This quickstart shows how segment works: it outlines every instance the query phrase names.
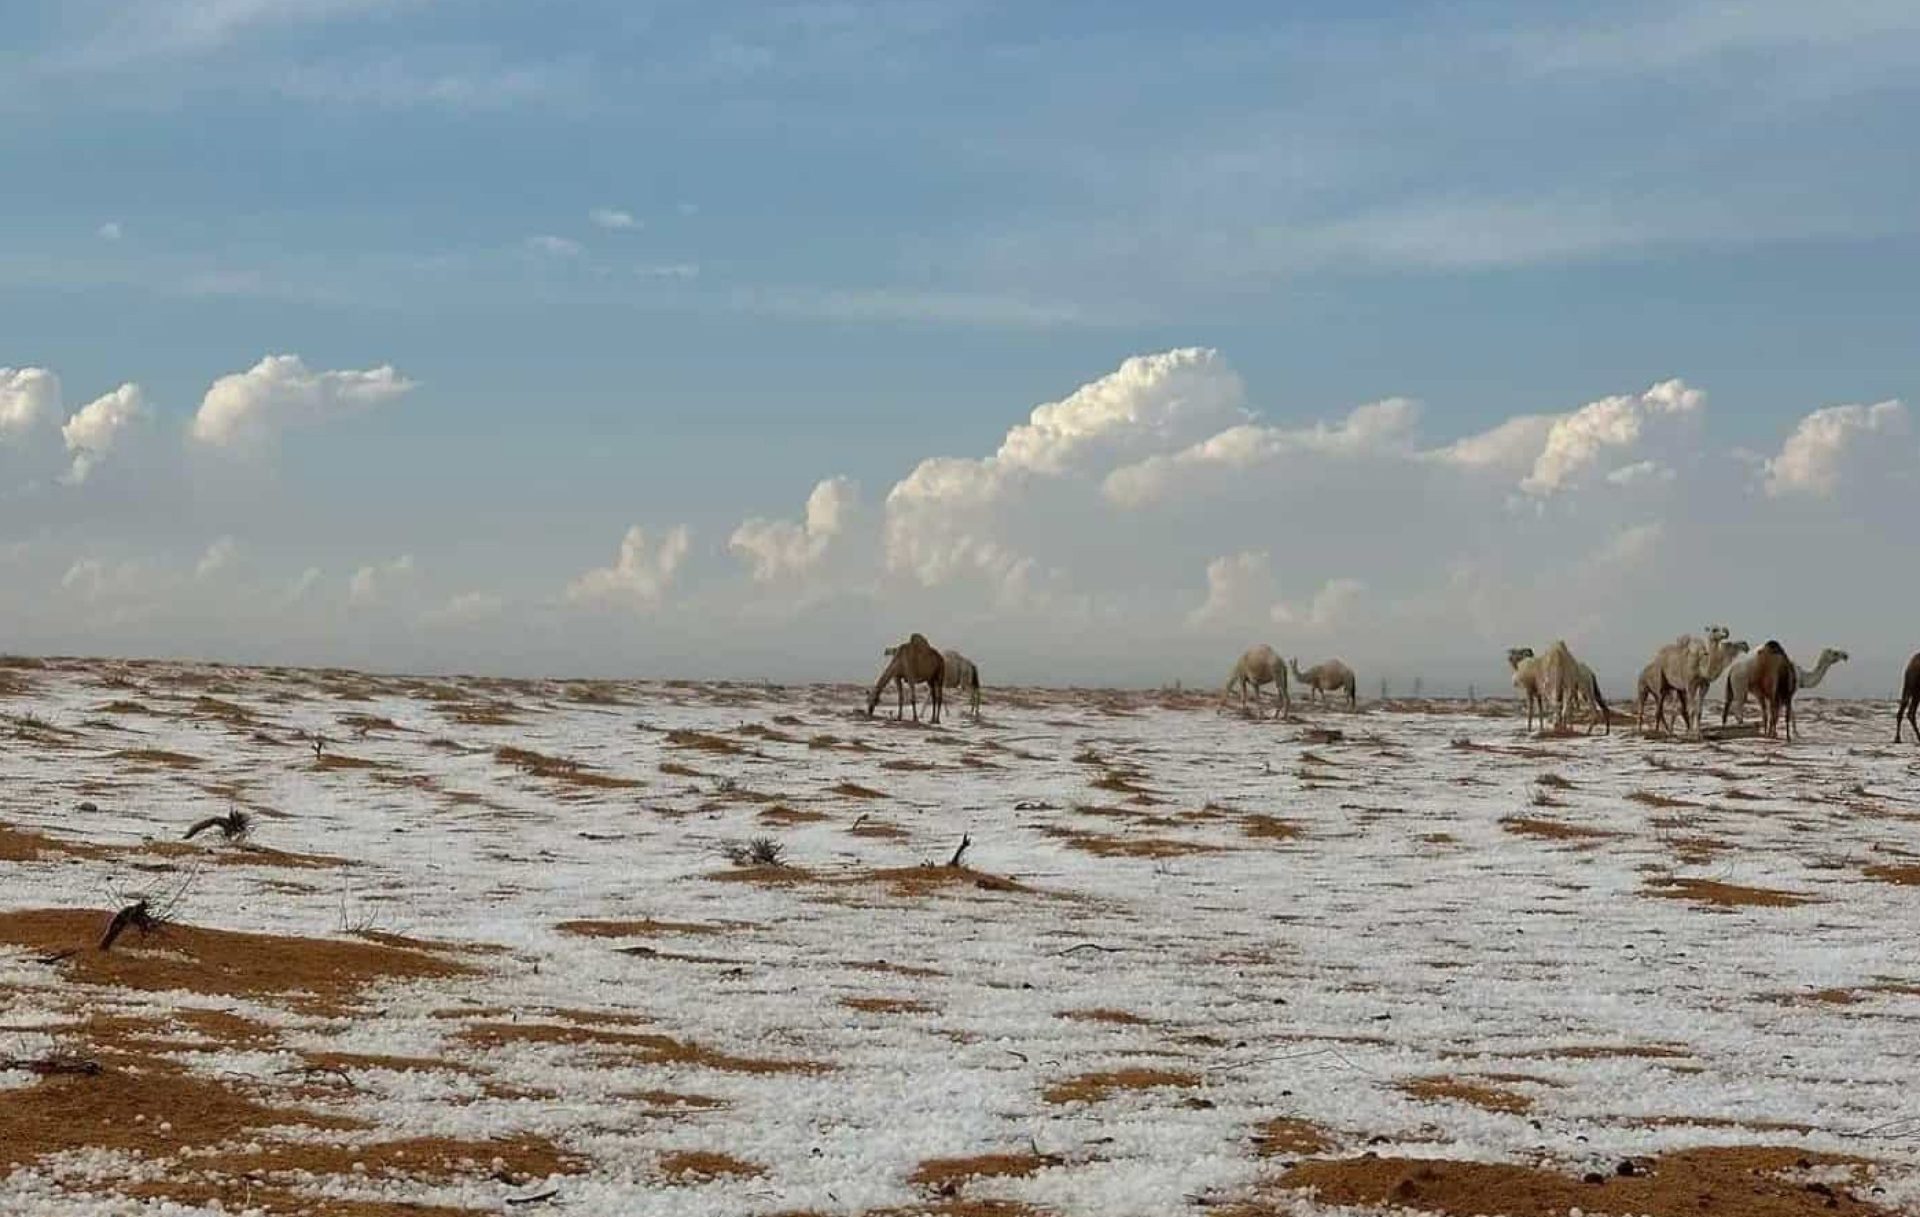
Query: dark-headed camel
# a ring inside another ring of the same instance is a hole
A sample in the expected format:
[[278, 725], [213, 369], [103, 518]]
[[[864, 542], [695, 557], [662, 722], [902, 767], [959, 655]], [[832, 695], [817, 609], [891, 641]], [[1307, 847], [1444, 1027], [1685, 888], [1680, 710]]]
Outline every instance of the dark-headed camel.
[[1749, 677], [1749, 689], [1758, 702], [1764, 734], [1769, 738], [1778, 738], [1781, 721], [1784, 716], [1786, 741], [1791, 742], [1793, 735], [1793, 698], [1798, 688], [1800, 674], [1777, 640], [1769, 640], [1757, 651]]
[[[944, 699], [945, 663], [943, 656], [920, 633], [914, 633], [905, 644], [886, 649], [890, 661], [876, 682], [870, 695], [866, 713], [871, 716], [888, 682], [900, 682], [912, 700], [914, 721], [920, 721], [916, 685], [925, 684], [929, 685], [932, 723], [938, 724]], [[896, 718], [902, 716], [898, 704]]]

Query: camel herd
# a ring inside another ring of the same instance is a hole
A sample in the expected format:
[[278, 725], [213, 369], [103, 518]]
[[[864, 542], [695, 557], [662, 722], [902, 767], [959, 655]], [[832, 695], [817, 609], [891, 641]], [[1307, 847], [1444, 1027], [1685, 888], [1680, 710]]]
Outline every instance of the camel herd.
[[[1646, 734], [1648, 705], [1652, 704], [1654, 733], [1673, 734], [1668, 718], [1668, 700], [1677, 703], [1681, 730], [1701, 739], [1707, 692], [1724, 676], [1721, 728], [1731, 720], [1744, 725], [1748, 698], [1757, 703], [1761, 732], [1769, 738], [1794, 738], [1793, 700], [1800, 691], [1817, 687], [1836, 664], [1850, 660], [1846, 650], [1824, 647], [1811, 670], [1797, 666], [1777, 640], [1768, 640], [1756, 650], [1743, 640], [1733, 640], [1726, 626], [1712, 625], [1699, 637], [1686, 633], [1660, 648], [1636, 679], [1636, 726]], [[1551, 723], [1556, 730], [1568, 730], [1577, 714], [1589, 713], [1588, 733], [1598, 724], [1610, 734], [1612, 714], [1593, 669], [1573, 655], [1564, 640], [1556, 640], [1542, 653], [1520, 646], [1506, 652], [1514, 686], [1524, 703], [1528, 730]], [[1357, 709], [1356, 674], [1345, 662], [1333, 658], [1302, 671], [1298, 659], [1283, 659], [1270, 645], [1260, 644], [1246, 650], [1234, 665], [1221, 694], [1223, 702], [1238, 693], [1242, 710], [1263, 718], [1261, 689], [1273, 686], [1275, 719], [1291, 714], [1290, 678], [1323, 704], [1343, 693], [1348, 710]], [[947, 689], [966, 689], [972, 715], [979, 718], [981, 689], [978, 666], [957, 651], [937, 649], [916, 632], [906, 642], [884, 649], [888, 662], [870, 693], [866, 712], [870, 717], [889, 683], [896, 687], [896, 717], [904, 717], [910, 699], [914, 721], [919, 721], [918, 685], [928, 686], [932, 723], [939, 723]], [[1906, 665], [1896, 720], [1896, 743], [1909, 725], [1920, 743], [1920, 652]]]
[[[1698, 739], [1704, 734], [1703, 715], [1707, 692], [1718, 679], [1726, 678], [1721, 727], [1734, 717], [1743, 724], [1749, 695], [1758, 703], [1762, 731], [1768, 738], [1793, 737], [1793, 699], [1799, 691], [1818, 685], [1835, 664], [1849, 660], [1846, 651], [1825, 647], [1812, 670], [1796, 666], [1778, 641], [1769, 640], [1756, 651], [1745, 640], [1732, 640], [1725, 626], [1708, 626], [1702, 639], [1686, 633], [1660, 648], [1638, 676], [1635, 696], [1637, 726], [1645, 733], [1649, 704], [1653, 709], [1654, 733], [1673, 733], [1666, 714], [1669, 698], [1678, 704], [1681, 729]], [[1592, 670], [1574, 659], [1563, 641], [1556, 641], [1544, 656], [1536, 656], [1531, 648], [1516, 648], [1507, 653], [1514, 684], [1526, 703], [1530, 730], [1536, 713], [1545, 725], [1547, 707], [1554, 708], [1553, 726], [1564, 730], [1583, 705], [1592, 706], [1610, 731], [1610, 717]], [[1916, 701], [1920, 701], [1920, 682], [1915, 682]]]

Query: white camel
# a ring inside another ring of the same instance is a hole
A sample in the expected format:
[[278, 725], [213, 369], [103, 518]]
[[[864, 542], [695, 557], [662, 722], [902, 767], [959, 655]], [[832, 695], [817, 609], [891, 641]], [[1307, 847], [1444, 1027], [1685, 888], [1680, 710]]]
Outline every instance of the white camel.
[[[1533, 730], [1536, 711], [1542, 729], [1547, 725], [1549, 707], [1553, 713], [1553, 724], [1557, 730], [1569, 730], [1573, 714], [1584, 706], [1590, 708], [1610, 734], [1610, 711], [1593, 670], [1572, 655], [1564, 640], [1556, 640], [1543, 655], [1538, 655], [1529, 647], [1512, 648], [1508, 653], [1514, 684], [1526, 701], [1529, 731]], [[1588, 731], [1595, 725], [1590, 719]]]
[[[1744, 725], [1744, 714], [1749, 694], [1756, 656], [1750, 655], [1732, 664], [1726, 673], [1725, 698], [1723, 703], [1722, 726], [1726, 725], [1730, 717]], [[1821, 651], [1814, 669], [1798, 669], [1798, 689], [1802, 691], [1816, 687], [1835, 664], [1848, 661], [1850, 657], [1846, 651], [1833, 648], [1826, 648]]]
[[1596, 675], [1590, 666], [1574, 658], [1571, 663], [1575, 682], [1567, 695], [1569, 709], [1575, 711], [1586, 709], [1593, 717], [1588, 720], [1588, 734], [1593, 731], [1595, 717], [1604, 728], [1606, 734], [1611, 734], [1611, 711], [1605, 700]]
[[1527, 715], [1527, 731], [1533, 732], [1536, 713], [1542, 726], [1546, 723], [1545, 668], [1543, 662], [1529, 646], [1508, 649], [1507, 658], [1513, 673], [1512, 683], [1521, 696]]
[[943, 652], [945, 688], [962, 689], [968, 692], [970, 713], [976, 720], [980, 717], [981, 694], [980, 679], [977, 665], [958, 651], [948, 650]]
[[1318, 702], [1325, 703], [1330, 693], [1345, 692], [1349, 710], [1357, 710], [1356, 675], [1349, 666], [1337, 658], [1328, 660], [1304, 671], [1300, 668], [1298, 658], [1288, 660], [1293, 677], [1304, 689], [1311, 690]]
[[1243, 710], [1247, 707], [1249, 691], [1251, 693], [1254, 713], [1258, 718], [1260, 711], [1260, 688], [1271, 683], [1275, 688], [1275, 718], [1279, 719], [1290, 713], [1290, 700], [1287, 669], [1276, 652], [1269, 646], [1262, 644], [1249, 648], [1236, 662], [1223, 689], [1222, 702], [1238, 690]]
[[1712, 684], [1739, 656], [1751, 649], [1745, 641], [1728, 641], [1729, 631], [1723, 626], [1709, 626], [1704, 640], [1685, 634], [1662, 648], [1642, 673], [1637, 694], [1640, 700], [1640, 714], [1644, 724], [1644, 702], [1649, 695], [1656, 699], [1656, 730], [1668, 731], [1665, 707], [1669, 694], [1679, 700], [1682, 726], [1697, 738], [1702, 732], [1705, 694]]

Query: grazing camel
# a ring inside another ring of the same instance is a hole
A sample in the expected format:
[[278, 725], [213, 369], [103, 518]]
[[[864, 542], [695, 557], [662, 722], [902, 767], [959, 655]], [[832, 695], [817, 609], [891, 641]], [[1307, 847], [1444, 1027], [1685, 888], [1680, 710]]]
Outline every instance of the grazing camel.
[[[1536, 707], [1542, 729], [1547, 725], [1547, 709], [1553, 707], [1555, 729], [1568, 730], [1573, 712], [1585, 705], [1590, 707], [1610, 735], [1611, 713], [1592, 669], [1573, 656], [1563, 640], [1556, 640], [1542, 657], [1526, 646], [1508, 651], [1509, 664], [1514, 669], [1514, 684], [1526, 699], [1528, 711], [1528, 729], [1532, 731]], [[1590, 719], [1587, 730], [1591, 733], [1595, 723]]]
[[1777, 640], [1769, 640], [1758, 650], [1749, 678], [1749, 687], [1758, 702], [1765, 735], [1769, 738], [1779, 738], [1780, 721], [1784, 715], [1787, 742], [1791, 742], [1793, 735], [1793, 718], [1792, 703], [1799, 681], [1798, 671]]
[[957, 651], [949, 650], [942, 653], [944, 664], [944, 687], [950, 689], [964, 689], [968, 692], [970, 713], [977, 720], [980, 714], [981, 692], [978, 668], [973, 662]]
[[1331, 659], [1304, 671], [1300, 670], [1298, 658], [1288, 660], [1293, 677], [1305, 688], [1312, 691], [1318, 701], [1324, 703], [1331, 692], [1345, 692], [1349, 710], [1357, 710], [1356, 679], [1354, 671], [1339, 659]]
[[[1606, 734], [1611, 735], [1611, 711], [1605, 700], [1596, 676], [1590, 666], [1573, 658], [1572, 667], [1574, 678], [1573, 686], [1566, 694], [1570, 710], [1588, 709], [1604, 728]], [[1590, 718], [1586, 729], [1590, 735], [1595, 725], [1594, 719]]]
[[1900, 704], [1896, 714], [1896, 743], [1901, 742], [1901, 725], [1903, 720], [1914, 728], [1916, 742], [1920, 744], [1920, 721], [1916, 721], [1916, 711], [1920, 709], [1920, 653], [1916, 653], [1909, 661], [1904, 671]]
[[1260, 717], [1260, 688], [1271, 683], [1275, 688], [1275, 718], [1279, 719], [1291, 713], [1287, 668], [1275, 651], [1269, 646], [1261, 644], [1248, 649], [1236, 662], [1222, 692], [1222, 702], [1238, 690], [1243, 711], [1247, 706], [1248, 696], [1251, 692], [1255, 717]]
[[1507, 659], [1513, 672], [1512, 683], [1522, 697], [1527, 716], [1527, 731], [1533, 732], [1536, 712], [1542, 725], [1546, 722], [1546, 698], [1544, 690], [1545, 669], [1541, 660], [1529, 646], [1508, 649]]
[[[1737, 722], [1744, 724], [1744, 715], [1755, 657], [1750, 656], [1733, 664], [1727, 672], [1721, 725], [1726, 726], [1730, 716]], [[1818, 686], [1833, 665], [1851, 659], [1846, 651], [1833, 648], [1826, 648], [1821, 651], [1818, 661], [1812, 670], [1800, 669], [1798, 673], [1798, 687], [1801, 692]]]
[[[912, 698], [914, 721], [919, 722], [919, 715], [916, 686], [923, 683], [929, 685], [932, 723], [939, 724], [945, 677], [945, 662], [943, 656], [920, 633], [913, 633], [906, 643], [886, 649], [890, 662], [876, 682], [870, 695], [865, 713], [871, 716], [888, 682], [899, 682]], [[898, 705], [896, 717], [901, 717]]]

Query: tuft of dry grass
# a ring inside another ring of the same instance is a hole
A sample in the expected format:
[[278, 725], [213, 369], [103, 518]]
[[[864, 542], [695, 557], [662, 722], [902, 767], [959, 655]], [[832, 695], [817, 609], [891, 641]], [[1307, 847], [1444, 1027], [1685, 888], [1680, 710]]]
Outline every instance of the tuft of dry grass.
[[121, 749], [113, 754], [114, 758], [131, 764], [158, 766], [177, 769], [198, 767], [204, 763], [201, 757], [157, 748]]
[[945, 1193], [956, 1190], [970, 1180], [982, 1178], [1027, 1178], [1062, 1161], [1056, 1156], [1039, 1154], [1029, 1151], [990, 1153], [967, 1157], [930, 1159], [921, 1162], [909, 1177], [909, 1182]]
[[1790, 892], [1730, 884], [1701, 878], [1667, 878], [1655, 881], [1645, 893], [1659, 898], [1682, 899], [1722, 907], [1794, 907], [1817, 902], [1814, 897]]
[[1042, 831], [1047, 835], [1064, 841], [1073, 848], [1100, 857], [1165, 858], [1196, 854], [1219, 852], [1219, 846], [1162, 837], [1122, 837], [1088, 832], [1056, 826], [1046, 826]]
[[766, 1175], [765, 1168], [721, 1152], [705, 1151], [674, 1151], [661, 1156], [658, 1166], [661, 1174], [672, 1181], [683, 1184], [710, 1181], [723, 1178], [756, 1178]]
[[1261, 1124], [1254, 1131], [1254, 1152], [1261, 1157], [1302, 1156], [1322, 1154], [1333, 1148], [1334, 1140], [1325, 1130], [1305, 1120], [1291, 1117], [1276, 1117]]
[[1398, 1083], [1398, 1088], [1413, 1098], [1425, 1101], [1445, 1101], [1460, 1102], [1491, 1112], [1520, 1115], [1528, 1113], [1533, 1108], [1533, 1101], [1524, 1094], [1478, 1081], [1442, 1075], [1411, 1079]]
[[1043, 1091], [1042, 1100], [1054, 1104], [1101, 1102], [1117, 1093], [1158, 1089], [1190, 1089], [1199, 1087], [1202, 1081], [1196, 1074], [1173, 1070], [1133, 1067], [1110, 1071], [1090, 1072], [1057, 1082]]
[[1615, 833], [1549, 819], [1526, 817], [1507, 817], [1500, 821], [1501, 827], [1510, 833], [1552, 840], [1571, 841], [1590, 844], [1615, 837]]
[[667, 732], [666, 742], [669, 747], [720, 754], [735, 755], [741, 754], [744, 750], [740, 744], [720, 736], [689, 729], [678, 729]]
[[1920, 865], [1895, 865], [1877, 864], [1864, 867], [1862, 872], [1868, 877], [1887, 883], [1909, 886], [1920, 886]]
[[71, 951], [58, 965], [66, 976], [81, 982], [155, 992], [177, 990], [236, 997], [278, 1000], [307, 1011], [344, 1014], [352, 1010], [365, 990], [382, 981], [457, 977], [471, 974], [471, 968], [427, 949], [426, 944], [389, 935], [378, 941], [306, 938], [226, 931], [169, 923], [150, 935], [124, 935], [112, 951], [91, 950], [110, 918], [106, 912], [79, 909], [31, 909], [0, 913], [0, 942], [50, 956]]

